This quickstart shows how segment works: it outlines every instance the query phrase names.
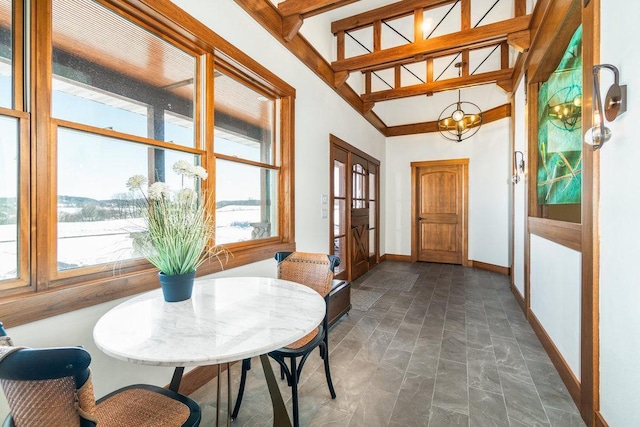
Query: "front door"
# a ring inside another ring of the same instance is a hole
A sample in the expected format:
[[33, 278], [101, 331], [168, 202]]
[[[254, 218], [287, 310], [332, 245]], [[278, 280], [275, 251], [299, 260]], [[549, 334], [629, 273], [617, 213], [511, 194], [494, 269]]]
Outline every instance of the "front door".
[[413, 235], [414, 233], [412, 257], [418, 261], [459, 264], [467, 265], [467, 193], [468, 159], [412, 163], [415, 202]]
[[331, 162], [330, 187], [332, 191], [329, 201], [330, 237], [331, 247], [329, 253], [340, 256], [341, 263], [336, 269], [334, 278], [352, 281], [380, 262], [379, 237], [380, 220], [379, 186], [380, 162], [366, 153], [331, 135]]
[[352, 187], [351, 212], [351, 280], [354, 280], [369, 270], [369, 215], [368, 192], [368, 160], [351, 153]]

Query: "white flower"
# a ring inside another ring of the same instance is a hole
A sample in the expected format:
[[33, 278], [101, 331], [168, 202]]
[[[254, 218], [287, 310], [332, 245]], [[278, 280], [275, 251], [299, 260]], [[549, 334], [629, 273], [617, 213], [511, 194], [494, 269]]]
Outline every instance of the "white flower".
[[196, 196], [196, 194], [194, 190], [187, 188], [179, 191], [177, 195], [178, 201], [181, 202], [186, 203], [190, 203], [195, 200]]
[[141, 175], [135, 175], [131, 177], [127, 181], [126, 185], [130, 191], [133, 191], [141, 188], [141, 186], [147, 182], [147, 178], [145, 176]]
[[182, 160], [175, 162], [173, 166], [173, 171], [178, 174], [181, 175], [185, 175], [191, 178], [194, 174], [193, 169], [193, 165], [186, 161]]
[[149, 198], [152, 200], [160, 200], [164, 197], [169, 197], [170, 193], [170, 189], [168, 185], [162, 182], [156, 182], [152, 184], [148, 187]]
[[197, 166], [193, 167], [192, 172], [193, 176], [197, 177], [203, 180], [206, 180], [208, 176], [206, 169], [200, 166]]

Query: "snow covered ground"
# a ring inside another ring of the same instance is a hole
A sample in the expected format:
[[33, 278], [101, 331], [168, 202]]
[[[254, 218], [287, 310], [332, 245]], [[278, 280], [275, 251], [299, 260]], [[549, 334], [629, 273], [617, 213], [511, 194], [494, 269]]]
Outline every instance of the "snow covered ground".
[[[104, 265], [105, 270], [117, 268], [118, 263], [131, 259], [140, 257], [133, 251], [133, 240], [130, 233], [142, 230], [143, 221], [139, 219], [80, 222], [59, 223], [58, 234], [58, 264], [60, 269], [68, 269], [86, 266], [99, 265]], [[216, 211], [216, 243], [221, 244], [250, 240], [253, 228], [250, 223], [261, 222], [260, 206], [227, 206]], [[17, 258], [16, 231], [16, 225], [0, 225], [0, 280], [14, 278], [16, 274]]]

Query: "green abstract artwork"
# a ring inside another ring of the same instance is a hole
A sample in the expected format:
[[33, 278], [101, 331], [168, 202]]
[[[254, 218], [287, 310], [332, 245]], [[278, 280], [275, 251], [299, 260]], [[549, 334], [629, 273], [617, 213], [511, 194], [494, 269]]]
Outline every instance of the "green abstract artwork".
[[541, 85], [538, 96], [538, 160], [537, 187], [538, 203], [542, 205], [561, 204], [575, 204], [581, 202], [582, 160], [582, 128], [581, 124], [582, 90], [582, 27], [579, 27], [574, 34], [558, 66], [545, 83]]

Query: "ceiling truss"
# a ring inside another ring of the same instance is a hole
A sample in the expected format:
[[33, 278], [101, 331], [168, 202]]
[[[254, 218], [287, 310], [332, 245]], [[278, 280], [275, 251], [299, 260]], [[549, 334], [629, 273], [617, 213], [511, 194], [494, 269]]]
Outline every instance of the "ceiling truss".
[[[418, 123], [411, 125], [387, 127], [372, 110], [376, 102], [435, 93], [486, 84], [495, 84], [510, 94], [514, 88], [514, 80], [520, 77], [517, 70], [521, 55], [526, 54], [532, 42], [532, 15], [526, 15], [526, 0], [505, 0], [514, 2], [514, 14], [512, 18], [479, 26], [480, 21], [473, 27], [471, 21], [471, 0], [405, 0], [332, 22], [330, 31], [336, 36], [337, 48], [337, 59], [330, 64], [298, 33], [305, 18], [329, 11], [360, 0], [286, 0], [275, 6], [268, 0], [234, 0], [240, 5], [348, 102], [379, 130], [387, 136], [432, 131], [435, 122]], [[423, 35], [422, 22], [425, 11], [450, 5], [452, 9], [460, 2], [460, 31], [431, 38]], [[393, 19], [413, 17], [413, 40], [408, 39], [406, 44], [382, 49], [382, 26]], [[372, 49], [365, 54], [349, 57], [345, 56], [345, 36], [349, 38], [349, 33], [369, 26], [373, 29]], [[500, 52], [500, 65], [498, 69], [477, 72], [469, 69], [469, 52], [493, 47]], [[454, 54], [463, 64], [460, 77], [441, 79], [434, 77], [434, 60]], [[393, 84], [387, 83], [388, 89], [372, 91], [372, 75], [382, 70], [392, 70]], [[424, 71], [417, 74], [411, 72], [421, 83], [403, 86], [401, 75], [408, 65], [424, 62]], [[364, 76], [364, 93], [356, 94], [346, 82], [352, 72], [362, 72]], [[503, 106], [487, 111], [495, 119], [510, 116], [510, 109]], [[515, 67], [510, 67], [509, 46], [516, 49], [518, 59]]]

